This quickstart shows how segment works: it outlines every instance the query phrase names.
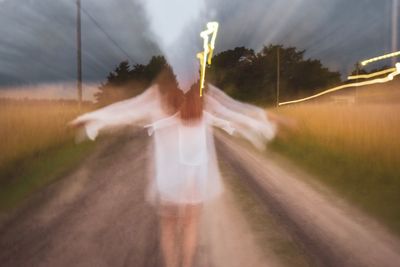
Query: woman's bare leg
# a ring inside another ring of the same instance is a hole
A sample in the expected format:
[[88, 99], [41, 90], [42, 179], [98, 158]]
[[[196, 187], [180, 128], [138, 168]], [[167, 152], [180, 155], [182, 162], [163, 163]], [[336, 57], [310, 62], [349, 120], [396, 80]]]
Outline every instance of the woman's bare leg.
[[178, 259], [177, 238], [176, 231], [178, 222], [176, 217], [172, 216], [161, 216], [161, 220], [160, 224], [161, 230], [161, 235], [160, 239], [161, 243], [161, 247], [165, 264], [165, 267], [178, 267]]
[[184, 217], [181, 225], [182, 229], [182, 267], [192, 267], [195, 254], [196, 250], [197, 242], [198, 230], [200, 211], [200, 206], [190, 206], [186, 208]]

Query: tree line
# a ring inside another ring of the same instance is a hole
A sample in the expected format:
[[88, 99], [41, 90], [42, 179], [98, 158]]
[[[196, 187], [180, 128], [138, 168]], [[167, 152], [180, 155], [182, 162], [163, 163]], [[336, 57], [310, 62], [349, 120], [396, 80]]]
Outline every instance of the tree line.
[[[279, 70], [280, 80], [280, 100], [283, 101], [306, 96], [316, 93], [341, 82], [339, 72], [332, 71], [322, 65], [320, 60], [304, 58], [305, 50], [299, 50], [294, 47], [285, 47], [281, 45], [264, 46], [257, 54], [253, 49], [239, 47], [216, 54], [213, 58], [212, 65], [206, 69], [206, 80], [220, 88], [233, 97], [239, 100], [256, 104], [262, 106], [274, 105], [276, 101], [277, 75]], [[101, 84], [95, 97], [99, 106], [103, 106], [120, 100], [138, 95], [146, 89], [162, 70], [167, 70], [168, 76], [176, 82], [173, 72], [163, 56], [153, 56], [148, 64], [136, 64], [131, 66], [128, 61], [121, 62], [108, 76], [105, 82]], [[279, 56], [280, 68], [277, 68], [278, 52]]]

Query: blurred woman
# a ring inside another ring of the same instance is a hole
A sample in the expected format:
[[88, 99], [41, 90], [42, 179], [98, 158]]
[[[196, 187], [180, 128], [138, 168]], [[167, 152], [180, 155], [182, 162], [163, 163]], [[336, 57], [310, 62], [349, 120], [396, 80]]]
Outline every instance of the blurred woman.
[[216, 154], [212, 126], [218, 127], [232, 135], [234, 132], [248, 140], [258, 148], [263, 149], [266, 141], [274, 137], [276, 129], [275, 125], [269, 121], [264, 110], [251, 105], [241, 103], [229, 97], [219, 89], [211, 85], [207, 85], [205, 97], [199, 97], [198, 84], [193, 85], [189, 91], [184, 95], [171, 75], [171, 71], [167, 69], [161, 74], [153, 85], [139, 96], [118, 102], [92, 112], [81, 115], [69, 124], [76, 126], [83, 126], [86, 134], [91, 140], [95, 139], [102, 130], [106, 129], [110, 130], [126, 125], [146, 127], [149, 134], [153, 136], [150, 153], [149, 184], [146, 199], [157, 207], [160, 217], [160, 241], [166, 267], [178, 266], [181, 258], [183, 266], [192, 266], [196, 249], [200, 211], [204, 203], [219, 196], [223, 190]]
[[167, 267], [178, 266], [180, 258], [183, 266], [192, 266], [196, 248], [200, 213], [203, 203], [212, 199], [219, 195], [222, 191], [220, 176], [216, 160], [211, 126], [216, 126], [233, 135], [233, 129], [228, 121], [217, 118], [204, 110], [203, 98], [199, 96], [197, 83], [186, 93], [180, 111], [168, 118], [160, 120], [146, 126], [150, 135], [155, 135], [156, 190], [158, 195], [159, 207], [161, 218], [161, 242], [163, 253]]

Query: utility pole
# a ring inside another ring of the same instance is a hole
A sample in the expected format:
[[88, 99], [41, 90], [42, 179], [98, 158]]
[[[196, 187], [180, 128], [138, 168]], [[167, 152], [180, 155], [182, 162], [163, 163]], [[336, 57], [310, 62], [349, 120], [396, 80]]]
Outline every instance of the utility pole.
[[277, 49], [277, 76], [276, 93], [276, 105], [278, 108], [279, 104], [280, 90], [280, 48], [278, 44]]
[[[399, 8], [398, 4], [398, 0], [392, 0], [392, 52], [396, 52], [398, 47], [397, 41], [398, 43], [398, 31], [397, 33], [398, 27], [398, 8]], [[393, 65], [395, 65], [396, 61], [395, 57], [394, 59], [393, 57]]]
[[[359, 80], [357, 77], [356, 82], [357, 84], [355, 88], [354, 102], [357, 104], [358, 104], [358, 84]], [[358, 61], [356, 64], [356, 76], [359, 76], [360, 69], [360, 65], [361, 65]]]
[[82, 103], [82, 55], [81, 50], [82, 46], [81, 37], [81, 2], [80, 0], [76, 0], [77, 8], [77, 29], [76, 34], [77, 46], [77, 81], [78, 97], [79, 109], [81, 109]]

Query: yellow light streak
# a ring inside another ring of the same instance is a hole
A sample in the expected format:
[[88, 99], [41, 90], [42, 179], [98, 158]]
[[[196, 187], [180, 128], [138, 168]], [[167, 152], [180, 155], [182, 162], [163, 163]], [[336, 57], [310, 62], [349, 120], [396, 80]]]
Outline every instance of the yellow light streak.
[[201, 68], [200, 75], [200, 96], [202, 96], [202, 91], [204, 87], [205, 73], [205, 68], [206, 64], [205, 63], [205, 59], [204, 52], [201, 52], [197, 54], [197, 58], [199, 59]]
[[212, 33], [212, 35], [209, 48], [208, 60], [208, 64], [211, 65], [211, 61], [215, 47], [215, 43], [219, 26], [220, 25], [216, 22], [209, 22], [207, 25], [208, 28], [211, 29]]
[[[203, 31], [200, 33], [200, 37], [203, 38], [203, 47], [204, 51], [197, 54], [197, 58], [199, 59], [201, 68], [200, 81], [200, 96], [202, 96], [202, 92], [204, 88], [205, 73], [207, 64], [211, 66], [211, 60], [215, 46], [215, 42], [218, 30], [219, 25], [218, 22], [208, 22], [207, 25], [207, 30]], [[209, 35], [212, 35], [210, 41]]]
[[398, 56], [400, 56], [400, 51], [395, 52], [391, 53], [376, 57], [362, 61], [361, 64], [363, 66], [365, 66], [370, 63], [386, 59]]
[[388, 69], [387, 69], [380, 71], [368, 74], [357, 75], [349, 76], [348, 75], [348, 80], [361, 79], [367, 79], [371, 78], [385, 74], [390, 73], [396, 71], [396, 68], [390, 68]]
[[379, 78], [372, 80], [361, 82], [348, 84], [332, 88], [317, 94], [304, 98], [296, 100], [284, 102], [279, 103], [279, 107], [280, 106], [297, 103], [302, 102], [316, 98], [326, 94], [352, 87], [364, 86], [379, 83], [385, 83], [393, 80], [394, 77], [400, 74], [400, 63], [396, 63], [396, 67], [393, 72], [392, 72], [385, 77], [383, 78]]

